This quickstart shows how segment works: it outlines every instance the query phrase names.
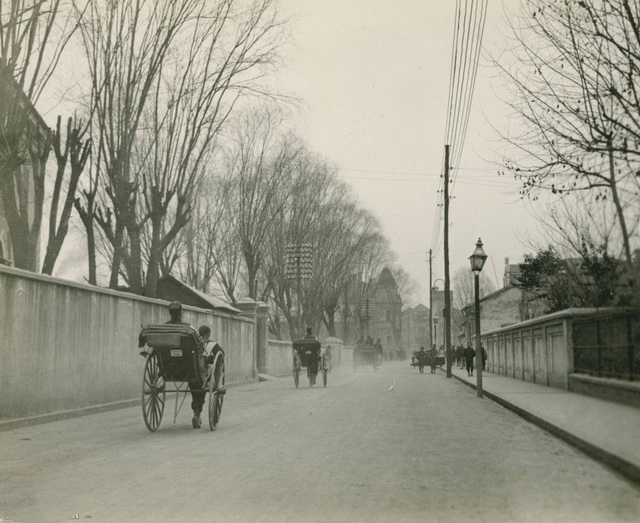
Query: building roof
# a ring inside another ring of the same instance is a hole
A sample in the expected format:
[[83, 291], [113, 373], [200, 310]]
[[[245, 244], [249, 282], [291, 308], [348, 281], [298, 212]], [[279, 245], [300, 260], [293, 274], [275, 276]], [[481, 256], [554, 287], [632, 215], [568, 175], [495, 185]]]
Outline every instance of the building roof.
[[397, 287], [397, 283], [390, 270], [387, 266], [381, 272], [379, 276], [377, 281], [377, 285], [382, 287], [386, 286], [390, 286]]
[[[209, 295], [192, 287], [172, 276], [170, 275], [161, 278], [158, 282], [158, 297], [169, 300], [179, 299], [183, 304], [203, 308], [223, 311], [237, 314], [242, 312], [222, 299]], [[173, 295], [168, 294], [179, 292], [179, 296]]]
[[429, 309], [424, 305], [425, 304], [419, 303], [413, 310], [416, 312], [428, 312]]
[[[518, 289], [518, 287], [513, 285], [507, 285], [479, 299], [480, 303], [484, 301], [492, 299], [508, 290], [514, 289]], [[474, 307], [475, 305], [473, 302], [463, 307], [462, 311], [464, 311]]]

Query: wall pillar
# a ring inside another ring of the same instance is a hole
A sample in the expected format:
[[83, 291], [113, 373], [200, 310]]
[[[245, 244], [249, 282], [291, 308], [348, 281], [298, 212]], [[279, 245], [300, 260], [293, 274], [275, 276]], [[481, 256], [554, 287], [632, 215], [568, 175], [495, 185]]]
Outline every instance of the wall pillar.
[[253, 344], [252, 351], [253, 355], [252, 376], [253, 380], [258, 378], [257, 358], [258, 330], [258, 324], [257, 311], [260, 304], [249, 297], [245, 297], [233, 305], [241, 311], [240, 316], [247, 318], [252, 320], [254, 325], [253, 334]]
[[263, 302], [257, 302], [256, 317], [256, 359], [257, 369], [259, 373], [269, 374], [267, 358], [268, 342], [268, 322], [269, 306]]

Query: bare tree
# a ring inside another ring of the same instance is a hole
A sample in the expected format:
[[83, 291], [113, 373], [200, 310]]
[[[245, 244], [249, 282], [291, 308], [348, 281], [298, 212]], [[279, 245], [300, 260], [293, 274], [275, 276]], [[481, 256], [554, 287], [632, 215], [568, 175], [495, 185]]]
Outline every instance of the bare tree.
[[271, 0], [253, 0], [246, 6], [233, 0], [206, 2], [201, 0], [171, 1], [130, 0], [126, 2], [93, 4], [82, 18], [82, 34], [90, 66], [94, 104], [95, 131], [100, 137], [94, 141], [101, 147], [100, 179], [104, 182], [102, 206], [95, 215], [112, 252], [110, 286], [115, 287], [121, 275], [134, 292], [153, 296], [163, 261], [162, 255], [190, 219], [194, 194], [207, 168], [206, 161], [221, 127], [239, 99], [245, 95], [265, 94], [260, 80], [272, 67], [284, 38], [284, 28]]
[[291, 181], [295, 158], [302, 152], [302, 146], [293, 136], [281, 136], [277, 131], [282, 122], [281, 116], [268, 108], [251, 113], [244, 113], [238, 121], [232, 138], [233, 142], [226, 159], [226, 171], [223, 183], [224, 190], [232, 209], [228, 210], [234, 214], [233, 222], [238, 248], [242, 255], [244, 266], [244, 275], [248, 296], [254, 299], [258, 299], [258, 276], [263, 267], [270, 230], [288, 206], [291, 189]]
[[[470, 269], [460, 268], [455, 271], [452, 279], [453, 301], [454, 307], [461, 310], [466, 306], [474, 303], [475, 295], [474, 275]], [[489, 276], [481, 272], [480, 275], [480, 292], [479, 297], [481, 298], [495, 291], [495, 285]]]
[[[49, 214], [49, 229], [47, 245], [42, 271], [46, 274], [52, 274], [57, 259], [67, 234], [71, 215], [76, 197], [76, 192], [80, 178], [90, 154], [91, 148], [90, 140], [83, 140], [87, 129], [82, 122], [72, 118], [68, 119], [66, 129], [66, 138], [63, 146], [62, 140], [61, 117], [59, 116], [57, 120], [56, 130], [52, 133], [52, 145], [56, 157], [57, 167]], [[70, 172], [67, 180], [66, 173], [68, 162], [70, 166]], [[58, 212], [62, 203], [62, 209]]]
[[520, 131], [505, 138], [521, 153], [506, 159], [506, 165], [523, 183], [523, 194], [534, 195], [541, 189], [560, 194], [570, 191], [593, 191], [600, 200], [612, 200], [625, 260], [630, 265], [632, 258], [631, 232], [628, 226], [628, 214], [637, 209], [638, 181], [636, 174], [640, 166], [640, 91], [640, 31], [638, 7], [627, 0], [566, 2], [532, 0], [526, 3], [524, 16], [513, 23], [515, 39], [514, 60], [501, 65], [512, 89], [510, 106], [525, 125]]
[[237, 238], [235, 221], [236, 217], [234, 205], [230, 193], [231, 187], [220, 180], [209, 178], [204, 183], [196, 201], [192, 219], [181, 234], [181, 242], [174, 244], [174, 250], [179, 251], [172, 255], [176, 261], [179, 276], [183, 281], [204, 292], [210, 293], [214, 287], [219, 288], [230, 303], [235, 303], [239, 297], [237, 294], [241, 278], [242, 264], [242, 257]]
[[15, 266], [33, 271], [37, 271], [37, 256], [44, 205], [46, 164], [50, 150], [50, 131], [36, 111], [35, 104], [53, 73], [64, 49], [74, 30], [68, 15], [63, 9], [61, 0], [16, 0], [10, 1], [2, 0], [0, 4], [0, 191], [11, 238]]

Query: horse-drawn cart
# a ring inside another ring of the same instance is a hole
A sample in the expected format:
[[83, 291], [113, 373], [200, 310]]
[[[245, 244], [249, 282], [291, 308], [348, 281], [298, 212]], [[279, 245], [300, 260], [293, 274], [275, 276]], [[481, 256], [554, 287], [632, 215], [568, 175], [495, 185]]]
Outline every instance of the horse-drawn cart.
[[[145, 348], [140, 354], [146, 357], [142, 383], [142, 408], [145, 425], [152, 433], [158, 429], [162, 420], [167, 393], [175, 393], [174, 423], [188, 393], [195, 392], [208, 395], [208, 413], [210, 430], [214, 431], [219, 422], [225, 393], [225, 372], [224, 353], [220, 350], [206, 358], [204, 344], [197, 331], [192, 326], [175, 324], [146, 325], [140, 333], [139, 346]], [[174, 383], [174, 388], [168, 388], [167, 383]]]
[[368, 346], [356, 346], [353, 351], [353, 364], [354, 372], [359, 367], [372, 366], [374, 370], [378, 371], [379, 361], [379, 352], [375, 348]]

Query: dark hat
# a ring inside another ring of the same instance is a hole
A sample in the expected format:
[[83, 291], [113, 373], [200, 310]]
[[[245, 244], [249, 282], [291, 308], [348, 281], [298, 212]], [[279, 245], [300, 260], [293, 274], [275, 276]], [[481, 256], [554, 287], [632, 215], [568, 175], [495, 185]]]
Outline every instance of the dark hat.
[[180, 302], [178, 301], [174, 301], [169, 304], [169, 310], [181, 310], [182, 308], [182, 306]]

